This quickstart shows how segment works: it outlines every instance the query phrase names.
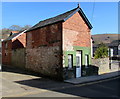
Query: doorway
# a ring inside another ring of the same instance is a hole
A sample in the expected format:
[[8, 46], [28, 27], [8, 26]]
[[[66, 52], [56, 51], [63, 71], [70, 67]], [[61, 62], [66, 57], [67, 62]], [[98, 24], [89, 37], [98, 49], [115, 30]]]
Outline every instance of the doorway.
[[82, 51], [77, 51], [76, 54], [76, 78], [82, 77], [81, 76], [81, 72], [82, 60]]

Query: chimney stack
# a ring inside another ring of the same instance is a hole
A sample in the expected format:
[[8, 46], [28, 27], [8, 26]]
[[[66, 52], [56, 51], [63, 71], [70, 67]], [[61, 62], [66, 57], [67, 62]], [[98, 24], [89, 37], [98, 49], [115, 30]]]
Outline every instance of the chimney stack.
[[11, 31], [10, 36], [16, 33], [19, 33], [19, 31]]
[[80, 4], [78, 2], [78, 8], [80, 8]]

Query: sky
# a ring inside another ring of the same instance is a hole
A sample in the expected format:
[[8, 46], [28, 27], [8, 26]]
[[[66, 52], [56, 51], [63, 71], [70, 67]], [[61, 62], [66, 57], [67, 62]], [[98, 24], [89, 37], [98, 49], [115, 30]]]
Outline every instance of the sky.
[[[22, 26], [27, 25], [34, 25], [40, 21], [48, 18], [53, 17], [57, 15], [61, 14], [65, 12], [73, 9], [76, 8], [78, 3], [76, 2], [2, 2], [2, 28], [8, 28], [12, 25], [18, 25]], [[91, 32], [92, 35], [96, 34], [100, 34], [107, 33], [107, 34], [116, 33], [114, 34], [118, 33], [118, 3], [116, 2], [80, 2], [80, 6], [90, 22], [92, 24], [93, 28]]]

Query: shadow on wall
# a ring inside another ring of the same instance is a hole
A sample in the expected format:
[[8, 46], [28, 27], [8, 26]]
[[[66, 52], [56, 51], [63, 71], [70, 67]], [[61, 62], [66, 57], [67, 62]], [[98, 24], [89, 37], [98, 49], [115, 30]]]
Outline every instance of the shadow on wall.
[[13, 42], [12, 47], [12, 49], [24, 48], [23, 44], [17, 39]]
[[87, 76], [98, 75], [99, 67], [94, 65], [91, 65], [87, 67], [85, 66], [82, 67], [82, 76]]
[[[85, 77], [83, 76], [87, 76], [98, 75], [99, 74], [98, 71], [99, 73], [99, 68], [97, 66], [91, 65], [87, 66], [87, 67], [84, 65], [82, 65], [82, 70], [81, 68], [82, 73], [81, 76]], [[76, 78], [76, 66], [72, 66], [74, 67], [71, 69], [70, 69], [67, 67], [66, 66], [63, 70], [63, 77], [65, 80], [73, 78]]]

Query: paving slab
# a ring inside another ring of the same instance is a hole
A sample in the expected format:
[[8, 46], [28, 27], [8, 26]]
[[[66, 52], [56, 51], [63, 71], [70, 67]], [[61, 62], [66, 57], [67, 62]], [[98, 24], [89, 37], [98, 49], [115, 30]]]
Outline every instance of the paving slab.
[[78, 84], [92, 82], [102, 80], [107, 79], [118, 76], [120, 76], [120, 71], [115, 72], [109, 73], [108, 73], [100, 75], [92, 76], [83, 77], [70, 79], [69, 80], [65, 80], [63, 81], [69, 83], [74, 84]]

